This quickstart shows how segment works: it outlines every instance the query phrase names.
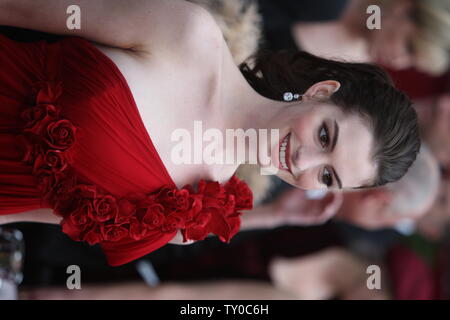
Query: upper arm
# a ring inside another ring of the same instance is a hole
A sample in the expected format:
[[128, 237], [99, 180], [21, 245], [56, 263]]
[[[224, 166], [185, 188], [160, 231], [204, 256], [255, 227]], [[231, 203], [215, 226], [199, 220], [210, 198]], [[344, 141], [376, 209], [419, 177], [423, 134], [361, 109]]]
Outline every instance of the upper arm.
[[21, 222], [34, 222], [52, 224], [59, 224], [62, 218], [54, 214], [52, 208], [40, 208], [34, 210], [18, 213], [0, 216], [0, 225], [5, 224]]
[[[56, 34], [80, 36], [92, 41], [117, 48], [154, 51], [158, 51], [169, 54], [178, 49], [183, 50], [183, 46], [199, 33], [207, 36], [214, 27], [212, 23], [213, 19], [206, 10], [195, 4], [181, 0], [57, 0], [0, 0], [4, 14], [0, 14], [0, 24], [26, 28]], [[67, 26], [67, 20], [72, 15], [67, 13], [67, 8], [71, 5], [77, 5], [80, 9], [80, 29], [69, 30]]]

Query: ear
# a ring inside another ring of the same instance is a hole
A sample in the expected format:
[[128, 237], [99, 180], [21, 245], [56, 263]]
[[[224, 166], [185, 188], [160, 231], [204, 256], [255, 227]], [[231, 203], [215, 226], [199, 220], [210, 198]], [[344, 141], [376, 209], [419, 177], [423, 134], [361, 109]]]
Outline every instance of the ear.
[[340, 88], [340, 84], [338, 81], [332, 80], [325, 80], [327, 81], [323, 81], [316, 83], [309, 88], [308, 89], [304, 94], [302, 99], [311, 100], [325, 100], [329, 98], [330, 96]]

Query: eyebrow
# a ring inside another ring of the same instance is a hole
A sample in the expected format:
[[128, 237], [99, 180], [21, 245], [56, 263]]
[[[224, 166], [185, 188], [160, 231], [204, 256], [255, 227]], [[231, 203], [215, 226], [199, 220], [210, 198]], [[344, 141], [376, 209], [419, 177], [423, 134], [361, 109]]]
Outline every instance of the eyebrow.
[[[332, 143], [331, 147], [331, 151], [334, 151], [334, 149], [336, 145], [339, 134], [339, 127], [335, 119], [334, 124], [334, 134]], [[338, 184], [340, 190], [341, 188], [342, 190], [342, 183], [334, 168], [332, 168], [332, 171], [335, 178]]]
[[342, 183], [339, 177], [335, 171], [334, 168], [331, 168], [334, 176], [337, 182], [339, 189], [342, 189]]
[[332, 143], [331, 147], [331, 151], [334, 151], [334, 149], [336, 145], [339, 134], [339, 127], [336, 121], [334, 121], [334, 134]]

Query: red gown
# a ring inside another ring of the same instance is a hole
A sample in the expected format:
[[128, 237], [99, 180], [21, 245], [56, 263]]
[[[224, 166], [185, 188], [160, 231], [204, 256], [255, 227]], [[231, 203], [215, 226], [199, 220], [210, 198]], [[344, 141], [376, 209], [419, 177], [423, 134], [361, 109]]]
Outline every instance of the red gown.
[[21, 43], [0, 35], [0, 215], [19, 213], [40, 208], [52, 208], [55, 215], [62, 216], [61, 229], [74, 240], [100, 244], [110, 265], [117, 266], [134, 260], [159, 248], [169, 242], [180, 229], [185, 240], [202, 240], [210, 233], [217, 234], [222, 241], [228, 241], [239, 229], [241, 211], [252, 207], [252, 195], [246, 184], [233, 177], [224, 185], [214, 182], [200, 181], [197, 189], [187, 186], [177, 189], [152, 143], [126, 81], [114, 62], [88, 41], [78, 37], [68, 37], [54, 43], [45, 42]]

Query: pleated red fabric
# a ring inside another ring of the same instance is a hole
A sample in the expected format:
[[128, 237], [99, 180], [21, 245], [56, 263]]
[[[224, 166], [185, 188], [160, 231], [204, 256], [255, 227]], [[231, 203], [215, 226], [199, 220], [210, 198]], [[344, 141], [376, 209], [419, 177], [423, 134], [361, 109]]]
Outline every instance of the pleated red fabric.
[[252, 195], [246, 184], [234, 177], [224, 185], [213, 182], [200, 181], [197, 191], [188, 185], [178, 190], [152, 143], [126, 81], [115, 64], [87, 40], [77, 37], [68, 37], [54, 43], [45, 42], [21, 43], [0, 35], [0, 215], [19, 213], [40, 208], [52, 208], [54, 213], [62, 217], [62, 230], [74, 240], [100, 244], [110, 264], [116, 266], [132, 261], [159, 248], [169, 242], [180, 229], [185, 240], [202, 240], [210, 233], [216, 233], [222, 241], [229, 241], [239, 228], [241, 211], [252, 207]]

